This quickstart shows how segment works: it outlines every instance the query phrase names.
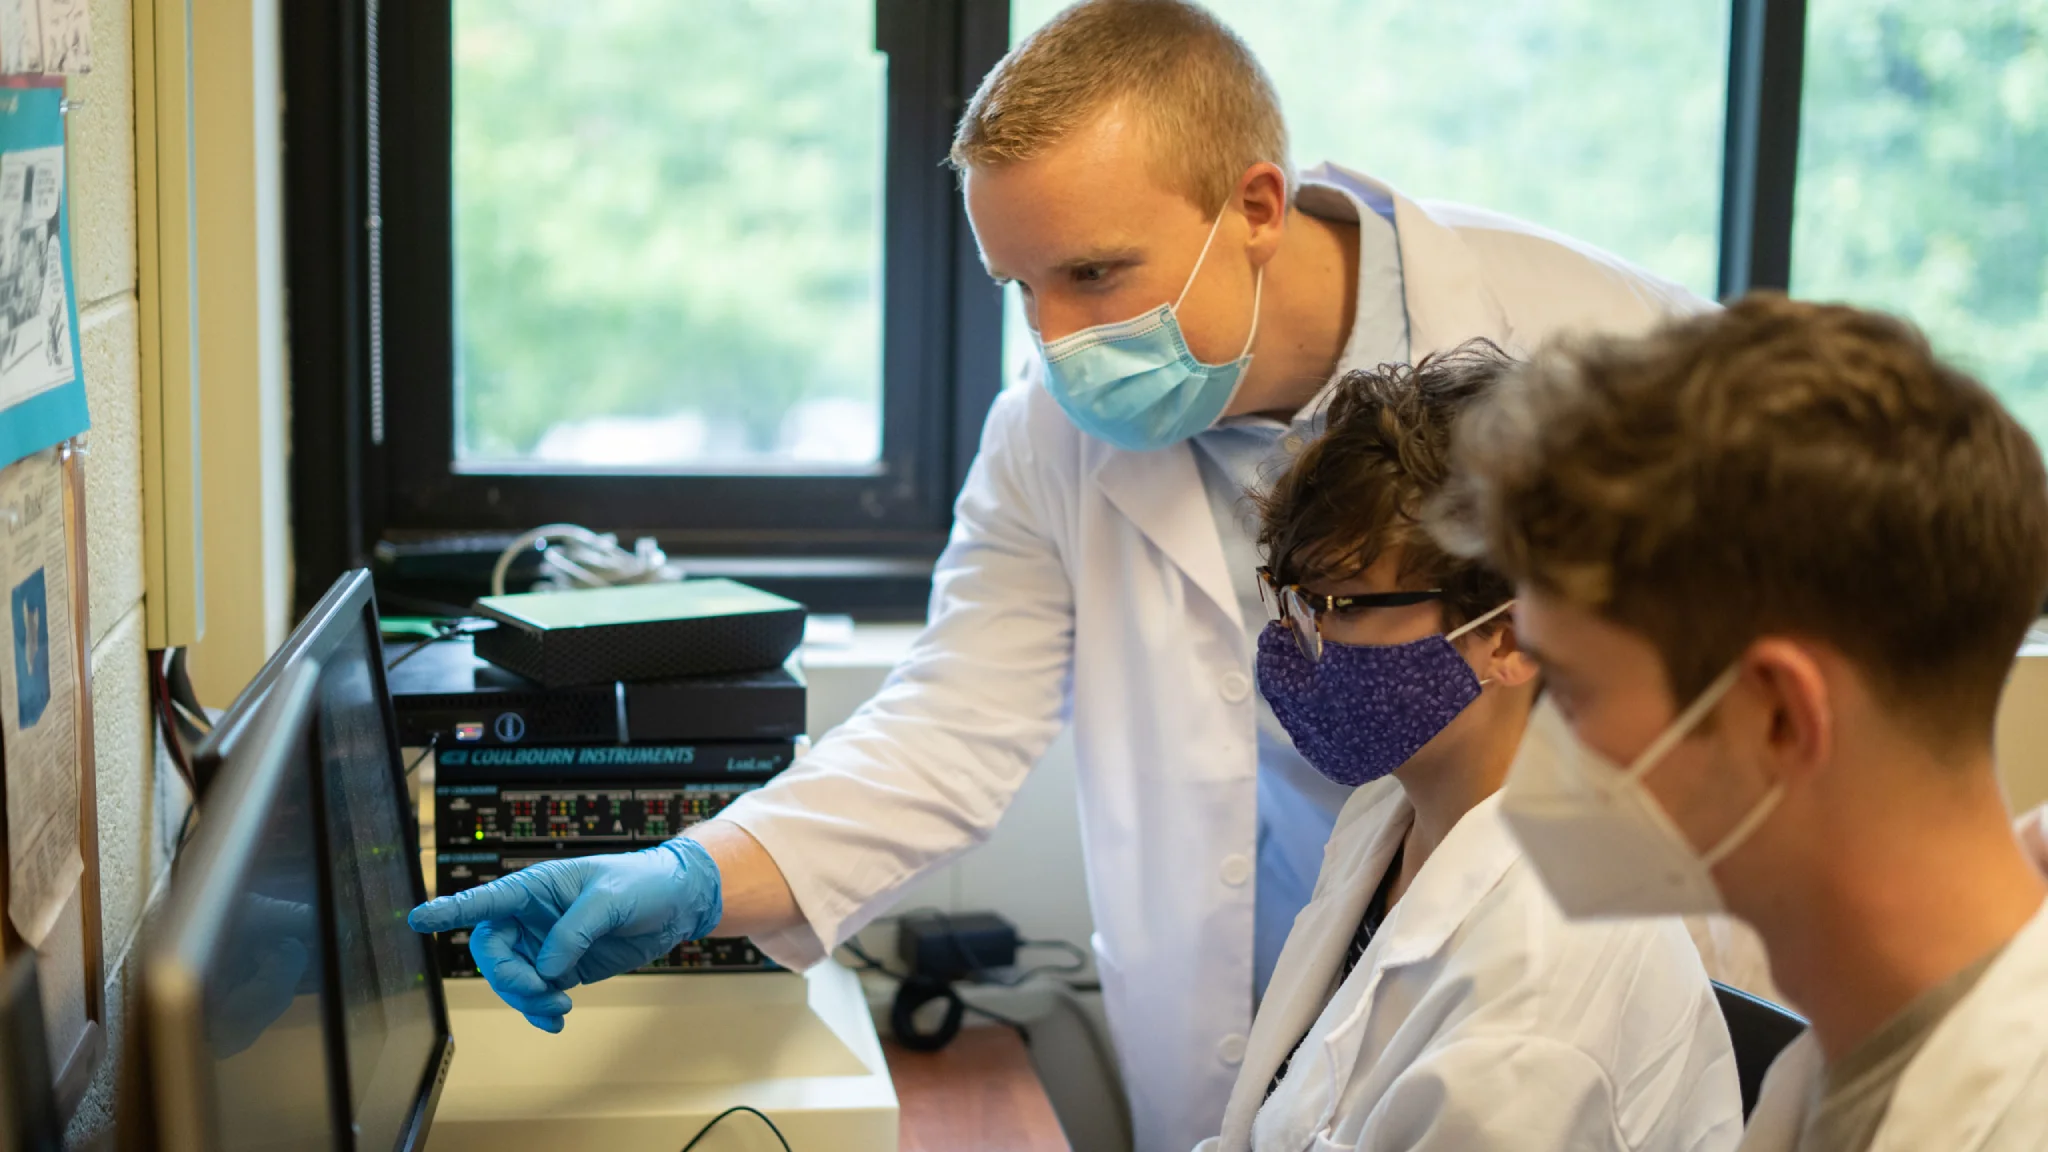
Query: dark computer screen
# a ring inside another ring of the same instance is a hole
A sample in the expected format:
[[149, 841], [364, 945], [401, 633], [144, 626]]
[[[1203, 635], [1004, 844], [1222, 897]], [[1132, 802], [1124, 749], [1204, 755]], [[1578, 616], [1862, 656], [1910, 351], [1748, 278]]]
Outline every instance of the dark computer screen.
[[411, 932], [404, 917], [423, 898], [415, 819], [385, 682], [377, 615], [366, 571], [342, 576], [264, 668], [198, 751], [197, 759], [213, 764], [233, 756], [264, 696], [298, 663], [316, 660], [321, 670], [315, 697], [307, 774], [320, 782], [325, 876], [331, 911], [333, 980], [338, 1002], [335, 1019], [345, 1071], [347, 1116], [356, 1149], [373, 1152], [421, 1147], [451, 1043], [430, 938]]
[[410, 930], [404, 917], [417, 902], [418, 851], [406, 802], [377, 659], [375, 614], [335, 639], [336, 647], [324, 657], [314, 741], [324, 778], [343, 1023], [358, 1149], [405, 1148], [422, 1080], [441, 1055], [435, 1004], [429, 993], [432, 964], [428, 938]]
[[260, 1149], [326, 1150], [339, 1148], [330, 1002], [316, 799], [306, 765], [316, 667], [279, 686], [234, 755], [225, 760], [212, 805], [178, 866], [161, 932], [143, 967], [156, 1147], [232, 1151]]

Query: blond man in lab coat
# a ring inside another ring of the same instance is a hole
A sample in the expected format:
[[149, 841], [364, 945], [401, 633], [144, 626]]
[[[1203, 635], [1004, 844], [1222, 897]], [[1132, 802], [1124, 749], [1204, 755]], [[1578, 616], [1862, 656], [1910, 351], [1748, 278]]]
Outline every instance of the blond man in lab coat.
[[1338, 819], [1312, 899], [1289, 935], [1217, 1138], [1199, 1152], [1284, 1152], [1339, 1148], [1367, 1152], [1724, 1152], [1741, 1138], [1741, 1102], [1731, 1041], [1697, 951], [1678, 919], [1569, 923], [1549, 897], [1501, 818], [1498, 790], [1521, 746], [1540, 682], [1509, 615], [1514, 587], [1482, 564], [1445, 555], [1416, 518], [1443, 482], [1453, 423], [1513, 366], [1498, 350], [1484, 345], [1345, 378], [1331, 403], [1325, 432], [1288, 467], [1264, 502], [1260, 540], [1278, 617], [1260, 638], [1259, 688], [1316, 771], [1353, 787], [1388, 777], [1397, 789], [1359, 787]]
[[1812, 1025], [1773, 1065], [1742, 1147], [1763, 1152], [1859, 1152], [1863, 1149], [2015, 1152], [2048, 1148], [2048, 886], [2020, 842], [2039, 835], [2038, 813], [2016, 838], [1993, 770], [1992, 727], [2007, 669], [2048, 593], [2048, 472], [2032, 439], [1984, 386], [1942, 362], [1905, 323], [1873, 313], [1758, 296], [1636, 340], [1579, 340], [1542, 353], [1465, 419], [1452, 493], [1433, 528], [1451, 547], [1500, 567], [1517, 582], [1519, 634], [1540, 663], [1555, 708], [1536, 717], [1555, 754], [1519, 761], [1502, 790], [1503, 814], [1565, 912], [1594, 918], [1728, 909], [1760, 930], [1777, 984]]
[[1521, 347], [1568, 329], [1632, 332], [1706, 304], [1679, 286], [1573, 240], [1472, 207], [1419, 203], [1363, 173], [1328, 165], [1294, 175], [1277, 98], [1249, 50], [1206, 12], [1180, 0], [1090, 0], [1049, 21], [992, 70], [962, 116], [953, 154], [983, 260], [996, 279], [1016, 283], [1044, 351], [1030, 382], [998, 399], [957, 505], [951, 542], [935, 569], [928, 629], [879, 695], [780, 779], [658, 852], [522, 873], [420, 910], [414, 925], [438, 931], [481, 922], [470, 944], [494, 989], [541, 1027], [562, 1029], [574, 985], [614, 975], [694, 934], [750, 935], [775, 960], [799, 969], [821, 961], [919, 878], [985, 839], [1054, 736], [1072, 723], [1094, 939], [1090, 942], [1140, 1152], [1181, 1152], [1218, 1129], [1258, 1002], [1348, 792], [1309, 770], [1259, 703], [1252, 681], [1254, 641], [1264, 622], [1242, 492], [1315, 426], [1319, 394], [1344, 370], [1410, 360], [1479, 336]]

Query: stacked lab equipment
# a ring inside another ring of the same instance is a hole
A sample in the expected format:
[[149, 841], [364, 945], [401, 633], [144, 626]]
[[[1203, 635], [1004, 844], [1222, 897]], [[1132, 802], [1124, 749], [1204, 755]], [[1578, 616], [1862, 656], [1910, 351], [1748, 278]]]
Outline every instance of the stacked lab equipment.
[[[717, 814], [738, 797], [763, 785], [787, 768], [804, 745], [806, 688], [793, 661], [768, 668], [656, 679], [547, 686], [483, 659], [467, 634], [427, 645], [394, 665], [388, 677], [403, 740], [410, 746], [430, 750], [431, 827], [423, 838], [423, 864], [439, 896], [461, 891], [546, 860], [650, 848]], [[642, 972], [760, 971], [776, 967], [744, 937], [684, 942]], [[465, 932], [442, 933], [436, 947], [443, 976], [476, 977]]]

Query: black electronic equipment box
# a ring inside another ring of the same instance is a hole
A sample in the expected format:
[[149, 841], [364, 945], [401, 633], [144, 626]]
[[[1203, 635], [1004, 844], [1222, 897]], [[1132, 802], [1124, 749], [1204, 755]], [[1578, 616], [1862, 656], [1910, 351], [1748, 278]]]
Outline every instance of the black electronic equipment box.
[[475, 610], [499, 625], [476, 635], [476, 650], [483, 657], [552, 688], [623, 681], [646, 681], [780, 667], [801, 643], [807, 613], [803, 604], [730, 580], [712, 578], [553, 592], [487, 596], [476, 601]]
[[542, 744], [636, 744], [668, 742], [787, 740], [807, 732], [805, 680], [793, 664], [763, 671], [641, 682], [614, 682], [552, 689], [479, 658], [470, 636], [456, 636], [409, 650], [394, 642], [388, 679], [403, 744], [410, 747], [479, 747]]

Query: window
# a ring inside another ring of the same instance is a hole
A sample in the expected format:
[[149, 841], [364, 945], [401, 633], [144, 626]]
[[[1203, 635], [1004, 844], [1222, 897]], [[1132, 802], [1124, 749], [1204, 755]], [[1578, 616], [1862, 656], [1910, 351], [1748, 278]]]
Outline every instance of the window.
[[[374, 560], [388, 604], [437, 612], [465, 606], [508, 536], [552, 520], [655, 537], [697, 571], [746, 577], [827, 610], [920, 616], [957, 489], [1000, 381], [1034, 354], [1028, 331], [983, 273], [945, 155], [957, 115], [989, 66], [1065, 0], [416, 0], [297, 0], [283, 7], [296, 571], [308, 603], [340, 569]], [[1495, 208], [1600, 246], [1712, 296], [1772, 285], [1895, 309], [1923, 324], [1943, 351], [1978, 369], [2040, 435], [2048, 435], [2048, 18], [2034, 0], [1940, 6], [1888, 0], [1549, 0], [1205, 0], [1253, 48], [1277, 83], [1302, 167], [1330, 159], [1413, 195]]]
[[[1243, 37], [1274, 80], [1289, 126], [1295, 162], [1303, 168], [1328, 161], [1383, 179], [1410, 197], [1449, 199], [1506, 212], [1605, 248], [1711, 297], [1715, 294], [1730, 20], [1730, 0], [1667, 0], [1652, 13], [1635, 0], [1315, 0], [1284, 4], [1261, 0], [1206, 0], [1209, 8]], [[1062, 0], [1011, 0], [1013, 38], [1019, 40], [1065, 6]], [[1004, 362], [1012, 377], [1034, 350], [1012, 289]]]
[[1925, 5], [1896, 0], [1810, 0], [1792, 255], [1792, 288], [1800, 296], [1841, 299], [1894, 311], [1919, 323], [1940, 352], [1979, 373], [2042, 442], [2048, 443], [2048, 8], [2021, 0], [1988, 0], [1966, 5]]
[[721, 473], [861, 473], [883, 457], [882, 224], [887, 60], [875, 47], [873, 9], [842, 0], [692, 5], [663, 0], [613, 0], [568, 6], [556, 0], [455, 0], [453, 11], [453, 225], [455, 238], [456, 466], [465, 473], [656, 470]]
[[959, 482], [1000, 379], [1000, 295], [981, 274], [945, 155], [964, 92], [1002, 53], [1005, 12], [980, 0], [754, 0], [709, 5], [656, 0], [428, 0], [312, 0], [284, 8], [295, 397], [294, 512], [302, 595], [346, 565], [376, 560], [383, 592], [429, 611], [466, 606], [509, 536], [557, 520], [656, 538], [698, 571], [748, 577], [826, 608], [922, 605]]

